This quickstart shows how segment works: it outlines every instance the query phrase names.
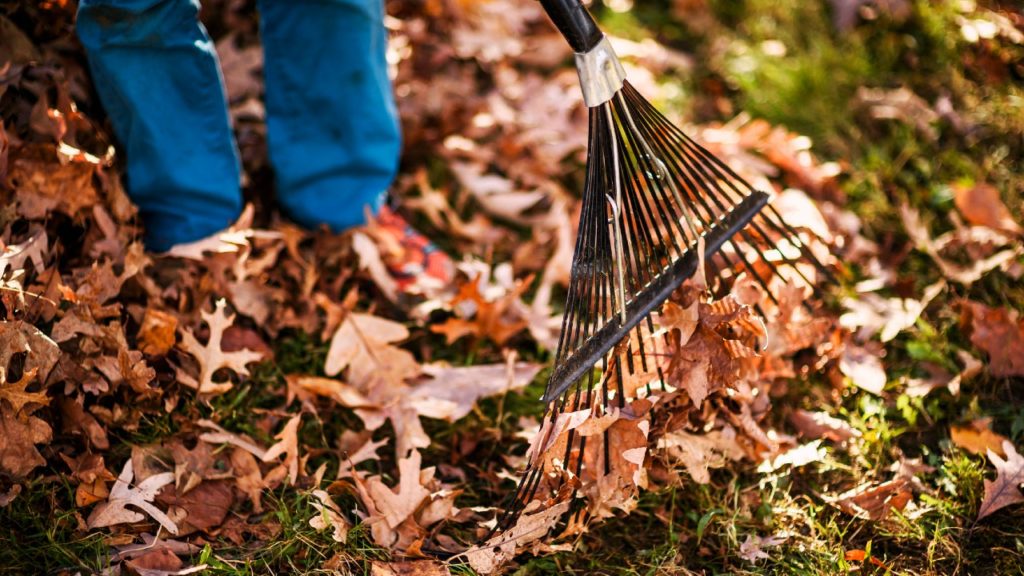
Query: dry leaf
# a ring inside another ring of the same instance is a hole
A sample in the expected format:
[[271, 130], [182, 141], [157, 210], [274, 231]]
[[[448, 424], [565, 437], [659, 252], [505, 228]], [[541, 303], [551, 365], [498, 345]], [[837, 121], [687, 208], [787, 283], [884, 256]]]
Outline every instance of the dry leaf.
[[161, 356], [167, 353], [176, 344], [176, 334], [178, 322], [177, 316], [151, 308], [147, 308], [138, 334], [139, 342], [139, 348], [143, 353], [153, 356]]
[[962, 185], [957, 185], [953, 187], [955, 193], [954, 200], [957, 208], [971, 224], [988, 227], [997, 230], [1013, 234], [1023, 234], [1024, 230], [1013, 218], [1008, 209], [1001, 199], [998, 189], [991, 185], [984, 183], [979, 183], [972, 186]]
[[107, 502], [98, 505], [88, 517], [87, 524], [90, 529], [111, 526], [124, 523], [134, 523], [144, 520], [146, 516], [125, 507], [130, 505], [142, 510], [172, 534], [178, 535], [178, 527], [166, 514], [151, 504], [160, 489], [174, 481], [174, 474], [169, 472], [151, 476], [131, 487], [134, 474], [132, 459], [128, 459], [120, 475], [112, 488]]
[[996, 480], [984, 480], [984, 497], [979, 507], [977, 521], [1007, 506], [1024, 502], [1024, 494], [1021, 490], [1021, 486], [1024, 482], [1024, 457], [1019, 454], [1011, 442], [1004, 440], [1002, 445], [1003, 451], [1006, 455], [1005, 460], [989, 449], [987, 453], [988, 457], [997, 471]]
[[966, 450], [975, 455], [982, 455], [990, 451], [1001, 457], [1006, 456], [1002, 446], [1008, 439], [992, 431], [989, 427], [990, 419], [978, 419], [965, 426], [955, 425], [950, 428], [951, 440], [955, 445]]
[[887, 381], [887, 377], [881, 361], [877, 354], [867, 348], [858, 346], [851, 343], [845, 347], [839, 363], [840, 371], [849, 378], [853, 384], [862, 389], [877, 395], [881, 395]]
[[752, 563], [760, 559], [766, 559], [770, 556], [762, 549], [777, 546], [786, 541], [787, 536], [779, 536], [757, 537], [749, 533], [747, 537], [740, 547], [740, 557]]
[[291, 418], [280, 432], [274, 437], [279, 441], [267, 449], [262, 458], [262, 462], [272, 462], [281, 455], [285, 454], [284, 466], [287, 470], [290, 483], [294, 485], [299, 473], [298, 440], [298, 431], [301, 420], [301, 413]]
[[429, 378], [421, 378], [410, 393], [409, 401], [419, 414], [423, 416], [454, 421], [467, 415], [477, 400], [484, 397], [521, 389], [532, 381], [541, 368], [539, 364], [521, 362], [513, 364], [500, 364], [459, 367], [450, 367], [440, 364], [426, 364], [422, 366], [423, 374]]
[[513, 558], [518, 547], [543, 538], [568, 510], [571, 502], [564, 501], [542, 510], [524, 510], [514, 526], [473, 547], [458, 556], [465, 558], [476, 572], [483, 575], [492, 574]]
[[372, 476], [360, 481], [359, 475], [353, 476], [357, 481], [356, 485], [361, 499], [368, 512], [366, 523], [370, 526], [375, 542], [382, 546], [391, 546], [397, 538], [394, 530], [414, 513], [430, 497], [431, 492], [421, 484], [420, 472], [421, 456], [419, 452], [414, 450], [408, 457], [399, 460], [399, 484], [395, 489], [391, 489], [381, 480], [380, 476]]
[[1007, 308], [992, 308], [976, 302], [966, 301], [962, 305], [961, 324], [969, 327], [971, 343], [985, 352], [989, 356], [988, 372], [997, 377], [1024, 376], [1024, 319], [1019, 318], [1018, 311]]
[[230, 381], [219, 383], [213, 381], [214, 373], [223, 368], [227, 368], [242, 376], [248, 375], [247, 364], [259, 361], [262, 357], [262, 353], [249, 350], [243, 350], [232, 352], [224, 352], [220, 346], [225, 330], [233, 323], [234, 315], [229, 315], [225, 312], [226, 304], [225, 299], [219, 299], [212, 313], [202, 312], [202, 316], [209, 326], [210, 334], [206, 345], [200, 344], [191, 331], [186, 329], [182, 333], [182, 349], [193, 356], [200, 364], [200, 372], [198, 381], [189, 378], [183, 379], [179, 370], [179, 377], [183, 384], [196, 389], [198, 394], [221, 394], [231, 389], [233, 385]]
[[372, 561], [370, 576], [450, 576], [450, 572], [447, 566], [435, 560], [423, 560], [419, 561], [391, 562]]
[[318, 489], [311, 493], [318, 501], [311, 501], [312, 505], [319, 513], [309, 520], [309, 525], [318, 531], [322, 531], [328, 528], [333, 528], [332, 539], [336, 542], [344, 544], [347, 539], [347, 535], [351, 525], [344, 519], [338, 506], [331, 498], [327, 492]]
[[5, 406], [0, 406], [0, 470], [16, 479], [24, 478], [36, 467], [46, 464], [45, 460], [37, 450], [34, 444], [47, 443], [52, 440], [52, 430], [46, 422], [34, 416], [29, 415], [23, 412], [17, 414]]
[[824, 438], [836, 442], [845, 442], [851, 438], [860, 437], [861, 433], [851, 427], [849, 423], [831, 416], [824, 412], [814, 412], [798, 409], [789, 414], [789, 422], [799, 431], [801, 435], [811, 439]]
[[15, 415], [23, 410], [26, 404], [34, 403], [41, 405], [48, 405], [50, 401], [44, 390], [37, 392], [27, 392], [26, 388], [35, 378], [38, 368], [25, 371], [19, 381], [11, 383], [6, 381], [6, 369], [0, 365], [0, 399], [9, 403]]
[[325, 373], [330, 377], [349, 367], [348, 380], [365, 393], [371, 385], [382, 381], [390, 383], [402, 383], [405, 379], [417, 375], [418, 366], [411, 354], [391, 344], [408, 338], [408, 329], [395, 322], [367, 314], [351, 313], [344, 320], [332, 338], [324, 368]]

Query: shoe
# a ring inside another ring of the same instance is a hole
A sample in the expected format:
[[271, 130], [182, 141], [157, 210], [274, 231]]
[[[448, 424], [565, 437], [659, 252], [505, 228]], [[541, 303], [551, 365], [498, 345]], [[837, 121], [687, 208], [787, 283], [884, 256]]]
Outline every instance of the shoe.
[[406, 292], [415, 292], [432, 291], [452, 284], [455, 271], [454, 261], [422, 234], [417, 231], [402, 217], [385, 205], [380, 210], [370, 228], [380, 244], [385, 265], [401, 291]]

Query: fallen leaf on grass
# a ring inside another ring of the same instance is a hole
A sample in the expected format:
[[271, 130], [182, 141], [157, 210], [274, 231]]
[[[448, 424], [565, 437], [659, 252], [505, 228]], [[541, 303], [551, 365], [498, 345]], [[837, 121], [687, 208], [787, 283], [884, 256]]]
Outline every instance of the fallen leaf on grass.
[[247, 364], [255, 362], [262, 358], [262, 353], [245, 349], [233, 352], [223, 352], [221, 342], [225, 331], [232, 323], [235, 316], [225, 313], [226, 303], [224, 299], [219, 299], [212, 313], [202, 312], [202, 316], [208, 325], [210, 334], [206, 345], [200, 344], [191, 330], [183, 330], [181, 347], [196, 359], [201, 366], [198, 381], [186, 375], [180, 370], [178, 371], [179, 379], [183, 384], [196, 389], [198, 394], [221, 394], [231, 389], [233, 385], [230, 381], [219, 383], [213, 381], [214, 373], [223, 368], [227, 368], [242, 376], [248, 375]]
[[144, 520], [146, 516], [125, 507], [130, 505], [142, 510], [172, 534], [178, 535], [178, 527], [166, 514], [151, 504], [160, 489], [174, 481], [174, 474], [170, 472], [153, 475], [131, 487], [134, 476], [132, 459], [128, 459], [121, 473], [111, 490], [108, 500], [95, 508], [87, 519], [87, 526], [92, 529], [126, 523], [134, 523]]
[[984, 480], [984, 497], [978, 511], [977, 520], [980, 520], [1007, 506], [1024, 502], [1024, 495], [1020, 488], [1024, 481], [1024, 457], [1019, 454], [1011, 442], [1004, 440], [1002, 445], [1003, 451], [1006, 455], [1005, 460], [989, 449], [987, 453], [988, 457], [997, 471], [997, 476], [995, 480]]
[[336, 542], [344, 544], [347, 539], [347, 535], [351, 525], [341, 514], [341, 510], [326, 491], [317, 489], [311, 493], [318, 501], [311, 501], [312, 506], [317, 510], [318, 514], [309, 520], [309, 525], [318, 531], [322, 531], [328, 528], [333, 528], [332, 539]]
[[1008, 209], [1001, 199], [998, 189], [989, 184], [979, 183], [972, 186], [964, 185], [957, 185], [953, 187], [955, 195], [954, 200], [957, 208], [971, 224], [982, 226], [1013, 234], [1023, 234], [1024, 230], [1013, 218]]
[[409, 331], [399, 323], [368, 314], [350, 313], [344, 319], [331, 340], [324, 368], [325, 375], [334, 376], [349, 367], [348, 381], [365, 393], [373, 382], [400, 383], [419, 372], [418, 366], [411, 353], [392, 345], [409, 337]]
[[1024, 319], [1019, 318], [1018, 311], [1003, 307], [993, 308], [977, 302], [965, 301], [961, 308], [961, 325], [969, 326], [971, 343], [988, 354], [989, 360], [988, 368], [991, 375], [999, 377], [1024, 376]]
[[839, 363], [840, 371], [849, 378], [853, 384], [862, 389], [877, 395], [881, 395], [887, 381], [887, 377], [881, 361], [876, 352], [865, 347], [857, 346], [851, 343], [845, 347]]
[[360, 497], [369, 514], [366, 524], [370, 525], [375, 542], [382, 546], [390, 546], [398, 536], [393, 532], [424, 503], [431, 493], [421, 483], [420, 473], [421, 455], [414, 449], [409, 456], [399, 461], [399, 485], [393, 489], [384, 484], [379, 476], [372, 476], [363, 480], [358, 475], [354, 476]]
[[418, 380], [409, 397], [412, 404], [420, 415], [428, 417], [454, 421], [467, 415], [478, 399], [485, 397], [523, 388], [532, 381], [541, 368], [539, 364], [520, 362], [516, 363], [458, 367], [451, 367], [440, 364], [426, 364], [422, 366], [424, 375], [430, 377]]
[[921, 221], [919, 212], [907, 205], [901, 205], [898, 209], [906, 231], [917, 249], [929, 255], [946, 278], [965, 285], [970, 285], [982, 278], [985, 274], [995, 269], [1006, 265], [1019, 255], [1022, 249], [1019, 244], [998, 252], [988, 257], [974, 259], [971, 264], [962, 266], [946, 259], [940, 253], [940, 249], [931, 237], [927, 227]]
[[825, 449], [821, 447], [821, 440], [815, 440], [815, 441], [792, 448], [771, 459], [763, 461], [756, 470], [761, 473], [768, 473], [776, 471], [784, 466], [799, 467], [813, 462], [822, 461], [826, 455]]
[[898, 476], [893, 479], [879, 484], [867, 483], [825, 500], [855, 517], [867, 520], [882, 520], [893, 510], [902, 511], [912, 499], [911, 484], [910, 480], [902, 476]]
[[280, 433], [274, 437], [279, 441], [270, 447], [261, 458], [263, 462], [272, 462], [283, 454], [285, 457], [283, 465], [287, 471], [290, 483], [294, 484], [298, 476], [299, 470], [298, 443], [298, 428], [301, 421], [301, 413], [290, 419]]
[[571, 502], [565, 501], [539, 511], [524, 510], [513, 527], [458, 555], [465, 558], [475, 571], [483, 575], [492, 574], [514, 557], [517, 547], [544, 537], [568, 510]]
[[860, 437], [861, 433], [857, 430], [852, 428], [848, 422], [835, 418], [824, 412], [814, 412], [798, 409], [789, 414], [789, 421], [803, 436], [813, 439], [824, 438], [839, 443], [844, 442], [852, 438]]
[[747, 538], [743, 542], [740, 547], [740, 557], [752, 563], [760, 559], [765, 559], [769, 558], [769, 554], [763, 548], [773, 547], [785, 542], [787, 536], [772, 536], [764, 537], [748, 534]]
[[672, 432], [659, 439], [657, 447], [665, 451], [666, 455], [683, 464], [694, 481], [701, 484], [708, 484], [710, 480], [709, 468], [721, 468], [730, 460], [740, 460], [746, 455], [737, 442], [735, 430], [729, 426], [721, 430], [714, 430], [702, 435], [693, 434], [683, 431]]
[[423, 560], [419, 561], [391, 562], [372, 561], [370, 576], [448, 576], [451, 574], [447, 566], [434, 560]]
[[966, 426], [955, 425], [950, 428], [951, 440], [955, 445], [975, 455], [981, 455], [991, 451], [1003, 458], [1006, 454], [1003, 449], [1003, 445], [1008, 439], [994, 432], [989, 427], [990, 419], [977, 419]]

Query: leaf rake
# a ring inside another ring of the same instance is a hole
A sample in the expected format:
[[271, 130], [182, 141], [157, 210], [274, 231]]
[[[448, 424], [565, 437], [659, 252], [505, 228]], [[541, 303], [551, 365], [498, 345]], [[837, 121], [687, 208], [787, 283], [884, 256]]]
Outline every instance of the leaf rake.
[[[623, 380], [634, 373], [653, 374], [664, 383], [660, 367], [647, 359], [658, 354], [652, 315], [686, 279], [693, 277], [705, 263], [724, 289], [728, 279], [745, 272], [777, 304], [768, 284], [786, 266], [795, 273], [784, 277], [814, 287], [814, 282], [795, 262], [805, 260], [829, 279], [833, 277], [768, 201], [770, 196], [755, 189], [656, 110], [625, 79], [625, 73], [608, 40], [579, 0], [541, 0], [544, 9], [573, 49], [589, 118], [588, 156], [581, 211], [564, 316], [554, 362], [543, 399], [548, 406], [544, 421], [549, 433], [561, 416], [601, 404], [604, 410], [625, 408], [629, 393]], [[544, 462], [533, 452], [512, 500], [494, 529], [499, 532], [513, 527], [526, 505], [537, 498], [542, 486], [563, 493], [565, 478], [580, 477], [588, 437], [569, 431], [563, 459]], [[587, 461], [609, 467], [607, 432], [603, 433], [603, 458]], [[747, 255], [757, 255], [758, 262], [751, 262]]]

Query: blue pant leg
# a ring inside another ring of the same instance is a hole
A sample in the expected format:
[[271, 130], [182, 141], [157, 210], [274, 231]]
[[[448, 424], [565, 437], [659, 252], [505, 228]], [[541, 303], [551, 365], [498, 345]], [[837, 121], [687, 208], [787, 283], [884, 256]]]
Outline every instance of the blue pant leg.
[[127, 160], [126, 184], [130, 197], [138, 204], [146, 229], [147, 248], [162, 251], [177, 243], [199, 239], [229, 225], [241, 210], [238, 157], [228, 117], [223, 82], [213, 44], [198, 19], [198, 0], [80, 0], [76, 30], [85, 48], [96, 87]]
[[382, 0], [261, 0], [259, 5], [265, 58], [266, 100], [269, 154], [277, 176], [279, 202], [284, 211], [302, 225], [313, 228], [325, 222], [336, 232], [364, 222], [364, 207], [377, 211], [397, 171], [401, 145], [399, 124], [385, 57], [387, 41]]

